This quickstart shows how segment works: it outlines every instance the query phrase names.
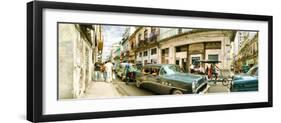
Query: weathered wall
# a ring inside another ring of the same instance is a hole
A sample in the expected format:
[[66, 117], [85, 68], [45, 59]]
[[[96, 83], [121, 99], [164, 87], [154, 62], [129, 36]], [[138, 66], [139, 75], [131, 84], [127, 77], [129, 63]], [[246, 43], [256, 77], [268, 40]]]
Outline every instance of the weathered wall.
[[58, 49], [59, 51], [58, 56], [59, 54], [58, 61], [58, 73], [59, 71], [58, 77], [59, 83], [58, 81], [59, 95], [59, 99], [68, 99], [73, 98], [73, 68], [74, 70], [73, 62], [74, 64], [73, 57], [73, 49], [74, 45], [73, 40], [77, 38], [77, 33], [73, 24], [59, 24], [59, 34]]

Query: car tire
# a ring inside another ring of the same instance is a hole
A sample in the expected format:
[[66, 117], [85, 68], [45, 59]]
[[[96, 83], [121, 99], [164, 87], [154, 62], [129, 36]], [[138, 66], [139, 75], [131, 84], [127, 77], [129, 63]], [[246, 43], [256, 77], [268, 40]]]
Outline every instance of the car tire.
[[183, 92], [179, 90], [176, 89], [172, 91], [172, 94], [175, 95], [179, 95], [183, 94]]
[[225, 77], [222, 81], [222, 85], [227, 86], [229, 85], [229, 82]]
[[141, 82], [140, 81], [136, 81], [136, 86], [137, 88], [141, 88], [141, 83], [140, 85]]

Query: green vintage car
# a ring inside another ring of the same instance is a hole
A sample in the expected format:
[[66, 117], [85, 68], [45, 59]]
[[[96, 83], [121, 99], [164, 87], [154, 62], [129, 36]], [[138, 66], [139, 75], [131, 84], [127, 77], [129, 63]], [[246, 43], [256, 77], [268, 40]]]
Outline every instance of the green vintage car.
[[147, 65], [142, 68], [141, 72], [136, 75], [136, 86], [144, 88], [159, 94], [180, 94], [195, 93], [199, 93], [207, 88], [208, 86], [206, 79], [206, 77], [201, 75], [196, 75], [182, 72], [179, 66], [171, 64], [149, 64], [151, 65]]
[[258, 69], [258, 65], [256, 65], [252, 67], [247, 73], [235, 75], [233, 79], [232, 85], [230, 89], [231, 92], [235, 92], [248, 91], [258, 91], [258, 75], [259, 71]]

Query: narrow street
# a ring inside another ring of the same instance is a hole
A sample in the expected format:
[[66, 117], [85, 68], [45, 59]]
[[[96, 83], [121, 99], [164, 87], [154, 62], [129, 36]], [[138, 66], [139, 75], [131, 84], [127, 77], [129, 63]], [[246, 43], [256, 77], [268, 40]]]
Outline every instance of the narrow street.
[[114, 85], [118, 92], [124, 96], [144, 96], [155, 95], [155, 93], [149, 91], [144, 89], [138, 88], [136, 86], [134, 82], [132, 82], [126, 85], [124, 82], [118, 82], [114, 83]]
[[219, 93], [230, 92], [229, 87], [230, 89], [230, 85], [224, 86], [225, 85], [221, 85], [223, 84], [219, 82], [216, 84], [212, 84], [214, 83], [209, 84], [210, 86], [210, 87], [207, 91], [207, 93]]
[[[114, 77], [115, 78], [113, 82], [104, 82], [103, 80], [93, 81], [92, 82], [90, 86], [86, 89], [86, 93], [80, 98], [83, 99], [87, 99], [106, 98], [116, 98], [128, 96], [144, 96], [157, 95], [157, 94], [145, 89], [139, 88], [136, 87], [135, 82], [131, 82], [127, 84], [119, 79]], [[215, 84], [211, 83], [210, 82], [210, 86], [206, 92], [206, 94], [211, 93], [222, 93], [229, 92], [229, 86], [225, 86], [220, 83]]]
[[[128, 96], [144, 96], [164, 94], [182, 94], [192, 89], [196, 89], [204, 94], [217, 93], [230, 93], [230, 85], [225, 86], [220, 82], [215, 84], [208, 80], [201, 80], [205, 75], [212, 79], [212, 77], [217, 77], [221, 80], [227, 79], [240, 78], [233, 81], [233, 89], [239, 91], [258, 91], [258, 32], [254, 31], [221, 30], [213, 29], [181, 28], [166, 28], [154, 26], [137, 26], [115, 25], [109, 25], [69, 24], [59, 24], [60, 37], [59, 46], [59, 92], [59, 99], [84, 98], [88, 99], [101, 98], [118, 98]], [[120, 76], [129, 75], [130, 80], [145, 81], [144, 88], [137, 88], [134, 82], [127, 84], [116, 77], [110, 78], [112, 70]], [[201, 88], [198, 90], [197, 86], [194, 82], [209, 82], [206, 89]], [[114, 82], [105, 82], [103, 76]], [[96, 76], [99, 80], [94, 80]], [[134, 75], [138, 73], [137, 77]]]
[[130, 82], [130, 83], [126, 85], [125, 82], [121, 81], [119, 78], [115, 78], [112, 83], [110, 82], [105, 82], [104, 80], [92, 81], [91, 85], [86, 89], [86, 93], [80, 98], [83, 99], [87, 99], [104, 98], [116, 98], [124, 96], [144, 96], [155, 95], [155, 93], [139, 88], [136, 87], [134, 82]]

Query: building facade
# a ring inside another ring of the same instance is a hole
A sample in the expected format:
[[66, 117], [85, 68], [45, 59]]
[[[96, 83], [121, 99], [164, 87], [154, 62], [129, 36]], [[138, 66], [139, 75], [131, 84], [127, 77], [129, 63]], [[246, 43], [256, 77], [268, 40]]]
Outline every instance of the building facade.
[[87, 87], [91, 81], [92, 77], [93, 61], [95, 61], [96, 51], [95, 53], [96, 36], [95, 34], [96, 32], [94, 27], [90, 25], [66, 24], [59, 24], [59, 30], [58, 53], [59, 57], [58, 58], [58, 66], [59, 94], [59, 99], [69, 99], [78, 98], [82, 96], [85, 92]]
[[159, 45], [157, 41], [157, 37], [159, 33], [159, 28], [155, 27], [138, 27], [136, 31], [135, 36], [136, 45], [134, 50], [136, 59], [135, 63], [144, 65], [147, 64], [157, 64], [158, 62], [158, 53]]
[[[161, 52], [159, 58], [159, 63], [166, 64], [176, 64], [187, 71], [188, 71], [190, 66], [196, 64], [198, 65], [196, 61], [205, 60], [217, 60], [222, 62], [216, 65], [222, 69], [230, 69], [231, 65], [230, 50], [231, 52], [231, 42], [233, 42], [235, 31], [218, 30], [198, 29], [189, 29], [185, 30], [177, 28], [177, 29], [174, 28], [169, 30], [171, 32], [167, 33], [168, 32], [162, 33], [160, 31], [160, 37], [163, 33], [163, 35], [170, 35], [163, 39], [158, 41], [160, 46], [159, 52]], [[166, 36], [161, 36], [164, 37]]]
[[135, 50], [136, 62], [143, 65], [148, 64], [176, 64], [187, 71], [189, 70], [189, 67], [197, 61], [204, 60], [217, 60], [222, 62], [217, 65], [222, 69], [231, 69], [231, 62], [233, 58], [232, 51], [232, 47], [236, 31], [221, 30], [207, 29], [194, 29], [172, 28], [146, 27], [138, 27], [135, 34], [136, 42], [136, 48]]
[[239, 40], [237, 42], [239, 43], [239, 47], [236, 52], [235, 67], [235, 71], [238, 73], [242, 71], [243, 67], [245, 67], [245, 66], [250, 68], [251, 67], [258, 64], [258, 32], [251, 32], [239, 31], [238, 34], [243, 34], [238, 37]]

